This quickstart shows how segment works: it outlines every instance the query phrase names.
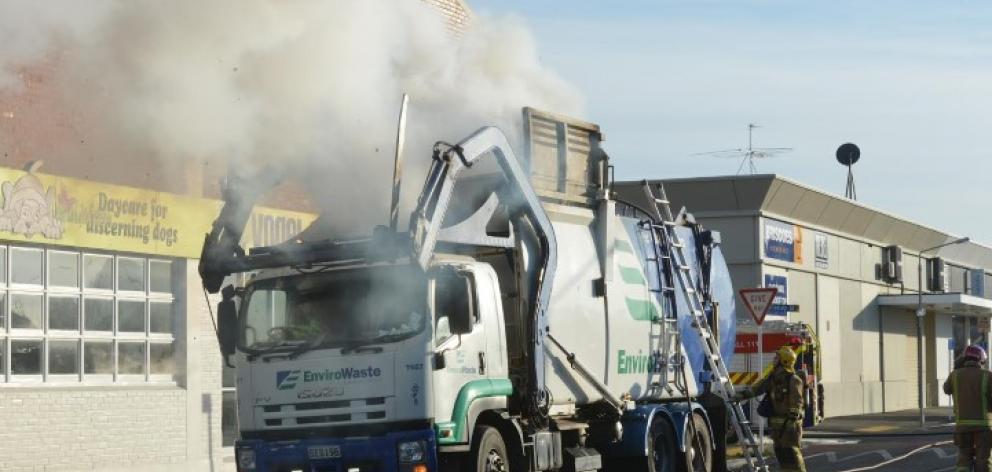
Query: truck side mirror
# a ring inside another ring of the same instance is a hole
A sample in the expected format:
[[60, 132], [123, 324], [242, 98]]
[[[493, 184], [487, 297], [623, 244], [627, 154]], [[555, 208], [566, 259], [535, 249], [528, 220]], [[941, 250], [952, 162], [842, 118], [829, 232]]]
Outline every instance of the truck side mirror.
[[447, 316], [451, 335], [461, 335], [470, 333], [476, 319], [474, 289], [471, 274], [450, 269], [442, 271], [436, 279], [435, 292], [435, 309], [439, 315]]
[[218, 338], [222, 355], [224, 356], [225, 362], [229, 367], [233, 367], [228, 360], [229, 356], [235, 354], [236, 350], [238, 331], [237, 306], [234, 300], [235, 292], [233, 288], [229, 285], [222, 290], [223, 300], [218, 303]]

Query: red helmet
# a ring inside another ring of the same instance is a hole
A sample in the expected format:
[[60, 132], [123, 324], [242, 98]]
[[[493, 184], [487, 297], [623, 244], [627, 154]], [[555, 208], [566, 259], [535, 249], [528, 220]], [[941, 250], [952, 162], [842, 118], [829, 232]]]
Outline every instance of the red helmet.
[[986, 352], [982, 347], [975, 345], [968, 345], [962, 355], [967, 358], [972, 358], [981, 362], [981, 363], [985, 363], [987, 360], [987, 356]]

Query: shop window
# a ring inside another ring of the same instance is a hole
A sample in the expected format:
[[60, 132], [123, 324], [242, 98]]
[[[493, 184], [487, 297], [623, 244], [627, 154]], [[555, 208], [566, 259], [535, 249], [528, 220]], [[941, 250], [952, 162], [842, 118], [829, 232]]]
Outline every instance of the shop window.
[[114, 373], [113, 350], [113, 345], [112, 341], [101, 341], [85, 340], [84, 345], [83, 354], [84, 374], [96, 374], [111, 375]]
[[79, 254], [75, 253], [54, 251], [49, 251], [48, 256], [48, 268], [49, 286], [56, 287], [77, 288], [79, 285]]
[[48, 352], [48, 374], [53, 375], [78, 375], [79, 371], [79, 340], [50, 340]]
[[84, 286], [86, 289], [109, 290], [113, 290], [113, 256], [86, 254], [84, 260], [83, 274], [85, 283]]
[[145, 302], [132, 300], [118, 300], [118, 333], [145, 333]]
[[49, 330], [79, 331], [79, 296], [50, 296], [48, 301], [49, 305], [48, 312]]
[[173, 293], [172, 268], [171, 262], [163, 261], [151, 260], [149, 264], [150, 291], [158, 293]]
[[150, 314], [150, 332], [157, 334], [173, 334], [173, 308], [172, 303], [151, 302], [149, 306]]
[[0, 247], [0, 284], [5, 285], [7, 280], [7, 258], [6, 256], [7, 252], [6, 247]]
[[32, 285], [43, 285], [43, 251], [39, 249], [29, 248], [12, 248], [11, 253], [11, 281], [13, 284]]
[[141, 259], [120, 257], [118, 260], [118, 291], [145, 291], [145, 260]]
[[43, 307], [42, 309], [43, 296], [40, 294], [33, 294], [15, 293], [11, 295], [11, 327], [14, 329], [33, 329], [38, 330], [42, 329]]
[[174, 347], [172, 343], [149, 343], [149, 359], [150, 373], [154, 375], [168, 374], [169, 375], [174, 374], [175, 370], [174, 351]]
[[121, 375], [144, 375], [145, 353], [145, 344], [141, 342], [118, 342], [118, 373]]
[[40, 340], [29, 340], [15, 339], [10, 341], [11, 351], [11, 373], [14, 375], [41, 375], [42, 346], [43, 342]]
[[113, 332], [113, 300], [104, 298], [92, 298], [86, 297], [84, 304], [84, 320], [85, 318], [84, 329], [87, 331], [96, 331]]
[[173, 383], [177, 368], [175, 337], [179, 324], [173, 292], [182, 282], [174, 261], [108, 254], [76, 252], [70, 250], [0, 245], [0, 384], [33, 382], [63, 384], [73, 382], [106, 384], [123, 383]]

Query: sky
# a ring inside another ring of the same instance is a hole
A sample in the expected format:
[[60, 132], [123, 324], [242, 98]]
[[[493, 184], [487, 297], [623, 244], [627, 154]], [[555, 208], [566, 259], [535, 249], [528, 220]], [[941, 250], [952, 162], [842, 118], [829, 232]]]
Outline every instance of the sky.
[[526, 23], [536, 37], [541, 60], [584, 93], [586, 119], [601, 124], [606, 136], [604, 146], [614, 162], [618, 179], [663, 178], [736, 174], [739, 161], [692, 154], [747, 146], [747, 123], [760, 124], [753, 137], [755, 147], [791, 147], [794, 151], [757, 162], [758, 172], [778, 174], [835, 194], [844, 195], [847, 169], [835, 160], [836, 147], [850, 141], [861, 147], [861, 159], [854, 168], [860, 203], [992, 246], [992, 28], [992, 3], [956, 1], [893, 1], [837, 0], [810, 2], [775, 0], [597, 1], [467, 0], [480, 15], [514, 15]]

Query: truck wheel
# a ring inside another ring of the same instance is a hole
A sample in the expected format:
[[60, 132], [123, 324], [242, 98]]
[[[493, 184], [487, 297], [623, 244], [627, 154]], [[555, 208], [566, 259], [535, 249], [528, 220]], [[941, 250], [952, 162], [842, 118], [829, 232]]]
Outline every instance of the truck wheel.
[[504, 442], [499, 432], [496, 428], [485, 425], [476, 427], [474, 437], [472, 449], [472, 455], [473, 461], [476, 465], [474, 471], [477, 472], [510, 472], [510, 467], [509, 456]]
[[677, 459], [680, 455], [676, 445], [674, 430], [670, 423], [665, 419], [657, 416], [653, 419], [650, 430], [649, 436], [647, 464], [646, 470], [650, 472], [675, 472]]
[[691, 419], [692, 423], [684, 436], [685, 446], [684, 462], [681, 464], [680, 471], [685, 472], [710, 472], [712, 469], [713, 453], [713, 448], [712, 440], [709, 429], [704, 419], [699, 414], [693, 414]]

